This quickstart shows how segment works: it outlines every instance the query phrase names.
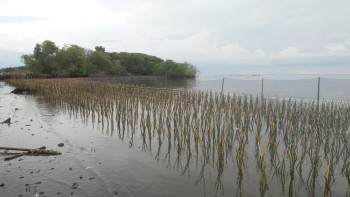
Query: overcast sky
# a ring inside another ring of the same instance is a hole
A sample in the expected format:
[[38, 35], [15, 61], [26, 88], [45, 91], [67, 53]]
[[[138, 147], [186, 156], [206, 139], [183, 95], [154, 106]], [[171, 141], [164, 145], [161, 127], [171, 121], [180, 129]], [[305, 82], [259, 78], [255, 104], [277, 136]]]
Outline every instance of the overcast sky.
[[20, 55], [26, 53], [32, 53], [35, 43], [40, 43], [47, 39], [53, 41], [60, 47], [69, 44], [76, 44], [86, 48], [94, 49], [95, 45], [102, 45], [110, 52], [114, 51], [139, 52], [153, 55], [166, 59], [172, 59], [179, 62], [189, 61], [204, 72], [211, 72], [219, 68], [239, 73], [331, 73], [350, 74], [350, 0], [344, 0], [237, 0], [82, 0], [0, 0], [0, 67], [14, 66], [21, 65]]

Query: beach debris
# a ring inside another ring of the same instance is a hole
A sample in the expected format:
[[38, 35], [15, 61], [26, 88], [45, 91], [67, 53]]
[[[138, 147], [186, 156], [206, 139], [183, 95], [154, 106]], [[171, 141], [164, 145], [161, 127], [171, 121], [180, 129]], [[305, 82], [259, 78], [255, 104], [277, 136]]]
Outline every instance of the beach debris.
[[53, 114], [45, 114], [42, 116], [56, 116]]
[[57, 155], [61, 155], [61, 153], [57, 151], [50, 150], [46, 150], [46, 147], [45, 146], [35, 149], [22, 148], [6, 147], [0, 147], [0, 150], [11, 151], [9, 150], [16, 151], [24, 151], [26, 152], [16, 153], [10, 153], [6, 152], [3, 154], [13, 155], [13, 156], [5, 158], [4, 161], [9, 161], [25, 155], [32, 156], [46, 156]]
[[78, 187], [78, 183], [74, 182], [76, 183], [73, 183], [71, 188], [73, 189], [77, 189]]
[[4, 121], [0, 123], [2, 124], [11, 124], [11, 118], [9, 118]]

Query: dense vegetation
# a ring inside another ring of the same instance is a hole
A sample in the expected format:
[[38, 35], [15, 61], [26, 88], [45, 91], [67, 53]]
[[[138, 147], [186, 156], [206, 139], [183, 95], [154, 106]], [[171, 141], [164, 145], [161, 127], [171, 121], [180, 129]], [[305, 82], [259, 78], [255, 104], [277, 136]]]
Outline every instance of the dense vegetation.
[[0, 73], [14, 73], [12, 74], [20, 73], [18, 74], [28, 72], [28, 68], [24, 66], [20, 66], [18, 67], [14, 67], [0, 68]]
[[164, 60], [160, 58], [140, 53], [114, 52], [106, 52], [104, 47], [100, 46], [96, 46], [94, 51], [92, 50], [88, 50], [77, 45], [67, 45], [60, 49], [54, 42], [47, 40], [39, 44], [37, 43], [32, 54], [26, 55], [22, 55], [21, 60], [30, 71], [35, 75], [62, 76], [69, 76], [74, 77], [91, 75], [98, 76], [118, 76], [130, 74], [135, 75], [158, 75], [174, 77], [195, 77], [197, 71], [195, 67], [188, 63], [177, 63], [171, 60]]

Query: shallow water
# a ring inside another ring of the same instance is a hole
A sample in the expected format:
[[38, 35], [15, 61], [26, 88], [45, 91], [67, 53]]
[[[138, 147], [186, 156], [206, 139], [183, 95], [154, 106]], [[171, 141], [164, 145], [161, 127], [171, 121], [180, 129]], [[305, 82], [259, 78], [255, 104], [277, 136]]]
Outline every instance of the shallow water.
[[[224, 168], [219, 171], [214, 157], [206, 164], [198, 153], [190, 155], [184, 151], [178, 152], [176, 146], [163, 139], [160, 141], [156, 134], [145, 146], [138, 132], [133, 137], [131, 132], [125, 131], [125, 133], [118, 131], [109, 124], [105, 125], [96, 121], [84, 120], [79, 114], [57, 108], [40, 96], [20, 95], [8, 94], [14, 88], [7, 86], [0, 81], [0, 122], [10, 117], [13, 123], [9, 125], [0, 124], [0, 146], [31, 148], [46, 146], [47, 149], [61, 151], [62, 155], [56, 156], [40, 157], [26, 156], [7, 162], [2, 161], [6, 156], [0, 154], [0, 184], [4, 183], [4, 187], [0, 187], [0, 196], [32, 196], [36, 194], [40, 196], [188, 196], [257, 196], [288, 196], [289, 176], [286, 180], [283, 191], [281, 182], [276, 176], [268, 163], [266, 167], [268, 176], [268, 188], [264, 194], [259, 188], [259, 172], [254, 159], [254, 144], [247, 146], [246, 156], [247, 160], [243, 176], [239, 177], [237, 172], [236, 157], [232, 156], [225, 160]], [[347, 185], [345, 177], [338, 177], [332, 192], [332, 196], [344, 196]], [[296, 175], [294, 195], [299, 196], [309, 196], [300, 178]], [[321, 178], [319, 183], [317, 183], [315, 196], [323, 195], [324, 186]], [[61, 148], [56, 145], [62, 142], [66, 144]], [[77, 189], [71, 189], [74, 183], [78, 184]], [[201, 168], [205, 171], [201, 177]], [[337, 175], [339, 170], [335, 169]]]
[[[180, 89], [189, 89], [212, 90], [214, 91], [245, 94], [250, 95], [259, 95], [263, 94], [266, 97], [294, 98], [303, 99], [316, 99], [319, 97], [320, 100], [343, 100], [350, 101], [350, 75], [200, 75], [195, 79], [168, 79], [165, 77], [144, 77], [140, 76], [130, 77], [115, 77], [93, 78], [91, 79], [93, 80], [116, 83], [122, 83], [135, 84], [153, 87], [162, 87]], [[318, 93], [318, 79], [320, 76], [320, 90]]]

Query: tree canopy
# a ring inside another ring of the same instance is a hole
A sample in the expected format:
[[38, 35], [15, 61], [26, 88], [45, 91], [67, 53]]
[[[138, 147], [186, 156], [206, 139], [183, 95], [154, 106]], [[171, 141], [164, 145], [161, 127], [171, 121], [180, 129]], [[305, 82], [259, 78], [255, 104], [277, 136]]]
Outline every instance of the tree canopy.
[[96, 46], [94, 51], [86, 49], [77, 45], [67, 45], [60, 49], [53, 41], [46, 40], [40, 44], [38, 43], [34, 46], [33, 54], [28, 54], [22, 55], [21, 60], [32, 73], [37, 75], [66, 76], [76, 77], [89, 75], [108, 76], [118, 76], [130, 74], [135, 75], [157, 75], [175, 77], [195, 77], [197, 70], [192, 64], [186, 62], [182, 63], [177, 63], [171, 60], [164, 60], [158, 57], [140, 53], [114, 52], [106, 52], [104, 46]]

